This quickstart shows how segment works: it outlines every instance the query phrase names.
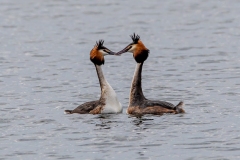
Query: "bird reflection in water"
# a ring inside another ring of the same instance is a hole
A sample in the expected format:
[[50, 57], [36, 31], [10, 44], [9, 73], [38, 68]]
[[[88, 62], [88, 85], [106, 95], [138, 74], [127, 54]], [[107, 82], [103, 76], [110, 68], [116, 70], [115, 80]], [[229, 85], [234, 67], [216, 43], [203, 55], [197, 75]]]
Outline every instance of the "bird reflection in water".
[[111, 124], [117, 122], [115, 121], [111, 121], [114, 119], [114, 115], [112, 114], [101, 114], [97, 116], [96, 115], [96, 119], [99, 119], [100, 121], [101, 122], [95, 125], [99, 127], [101, 127], [97, 129], [111, 129]]
[[134, 115], [136, 116], [130, 115], [132, 116], [128, 116], [132, 118], [133, 117], [134, 117], [136, 118], [132, 121], [134, 125], [135, 124], [137, 126], [139, 126], [145, 122], [147, 121], [151, 121], [155, 119], [148, 118], [147, 119], [145, 115], [144, 117], [140, 115]]

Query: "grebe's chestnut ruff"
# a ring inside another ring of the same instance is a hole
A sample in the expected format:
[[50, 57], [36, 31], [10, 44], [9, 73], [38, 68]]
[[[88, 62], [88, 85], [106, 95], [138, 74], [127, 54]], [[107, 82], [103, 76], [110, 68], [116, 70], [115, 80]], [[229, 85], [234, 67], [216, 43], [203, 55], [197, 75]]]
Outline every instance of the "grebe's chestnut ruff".
[[149, 52], [149, 51], [144, 45], [139, 36], [134, 33], [131, 37], [133, 41], [133, 42], [128, 45], [122, 50], [115, 54], [116, 55], [120, 55], [123, 53], [128, 52], [132, 52], [134, 58], [137, 63], [134, 74], [130, 91], [129, 104], [127, 111], [128, 114], [137, 115], [151, 114], [160, 115], [164, 113], [175, 113], [173, 114], [181, 113], [185, 113], [185, 112], [182, 107], [183, 106], [183, 102], [182, 101], [177, 105], [176, 106], [168, 102], [162, 101], [154, 101], [146, 99], [142, 91], [141, 82], [141, 77], [142, 69], [144, 61], [148, 58]]
[[91, 49], [90, 55], [90, 59], [94, 65], [95, 65], [101, 89], [101, 95], [99, 100], [87, 102], [79, 106], [73, 110], [65, 110], [65, 113], [70, 114], [74, 113], [85, 114], [93, 114], [114, 113], [121, 113], [122, 111], [122, 106], [120, 102], [119, 102], [115, 92], [104, 77], [101, 67], [104, 63], [104, 56], [107, 55], [114, 55], [114, 52], [103, 46], [104, 41], [100, 39], [99, 43], [98, 41], [92, 50]]

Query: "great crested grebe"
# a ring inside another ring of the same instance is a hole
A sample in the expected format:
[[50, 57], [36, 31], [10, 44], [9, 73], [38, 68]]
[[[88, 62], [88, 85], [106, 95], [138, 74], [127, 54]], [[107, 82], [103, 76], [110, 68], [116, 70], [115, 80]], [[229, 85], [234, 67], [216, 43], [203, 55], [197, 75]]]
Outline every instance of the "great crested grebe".
[[121, 113], [122, 111], [122, 106], [120, 102], [119, 102], [115, 92], [104, 77], [101, 67], [104, 63], [104, 56], [107, 55], [114, 55], [114, 52], [103, 46], [104, 41], [100, 39], [99, 43], [98, 41], [92, 50], [91, 49], [90, 55], [90, 59], [95, 66], [99, 80], [100, 85], [101, 89], [101, 95], [99, 100], [87, 102], [79, 106], [73, 110], [65, 110], [65, 113], [70, 114], [74, 113], [85, 114], [92, 114], [113, 113]]
[[127, 111], [128, 114], [136, 115], [151, 114], [160, 115], [164, 113], [176, 113], [174, 114], [180, 113], [184, 113], [186, 112], [182, 109], [183, 103], [182, 101], [177, 105], [176, 106], [168, 102], [162, 101], [154, 101], [146, 99], [142, 91], [141, 82], [141, 76], [142, 68], [144, 61], [148, 58], [149, 52], [149, 51], [144, 45], [139, 36], [134, 33], [131, 37], [133, 41], [133, 42], [128, 45], [122, 50], [115, 54], [115, 55], [119, 55], [126, 52], [132, 52], [134, 58], [137, 63], [134, 74], [132, 82], [130, 91], [129, 104]]

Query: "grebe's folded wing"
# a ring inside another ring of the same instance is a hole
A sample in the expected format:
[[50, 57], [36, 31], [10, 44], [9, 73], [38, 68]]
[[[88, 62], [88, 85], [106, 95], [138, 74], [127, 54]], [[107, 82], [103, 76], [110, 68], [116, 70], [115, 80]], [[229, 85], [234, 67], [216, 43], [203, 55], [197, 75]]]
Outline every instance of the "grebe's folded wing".
[[95, 100], [97, 101], [92, 101], [84, 103], [80, 105], [76, 108], [73, 110], [65, 110], [65, 113], [70, 114], [74, 113], [85, 114], [89, 114], [89, 112], [97, 107], [99, 103], [99, 100]]
[[160, 106], [164, 108], [170, 109], [174, 109], [175, 105], [174, 105], [171, 103], [164, 101], [156, 101], [146, 100], [145, 102], [145, 106]]

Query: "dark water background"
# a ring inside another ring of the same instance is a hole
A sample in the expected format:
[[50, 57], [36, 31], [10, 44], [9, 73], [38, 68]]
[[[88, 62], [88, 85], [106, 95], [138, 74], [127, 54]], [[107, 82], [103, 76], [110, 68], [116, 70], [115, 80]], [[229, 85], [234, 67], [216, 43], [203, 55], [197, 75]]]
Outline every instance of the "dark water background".
[[[240, 159], [240, 129], [239, 125], [240, 113], [240, 44], [240, 1], [236, 0], [196, 1], [191, 0], [151, 1], [103, 1], [45, 0], [33, 1], [1, 0], [0, 5], [0, 150], [0, 159], [94, 159], [98, 160], [107, 159], [157, 159], [166, 160], [173, 159], [191, 160], [206, 159], [210, 160]], [[94, 66], [89, 60], [89, 52], [97, 40], [105, 39], [105, 46], [114, 51], [118, 51], [131, 42], [129, 35], [135, 32], [139, 34], [142, 40], [150, 50], [150, 55], [143, 68], [143, 87], [146, 98], [164, 100], [177, 104], [180, 100], [184, 100], [187, 114], [181, 115], [147, 116], [139, 119], [125, 114], [128, 103], [129, 90], [135, 66], [131, 53], [125, 54], [120, 57], [110, 56], [105, 57], [105, 64], [103, 70], [106, 78], [115, 90], [124, 108], [123, 114], [113, 115], [64, 115], [64, 109], [72, 109], [84, 102], [97, 99], [100, 95], [100, 90]]]

